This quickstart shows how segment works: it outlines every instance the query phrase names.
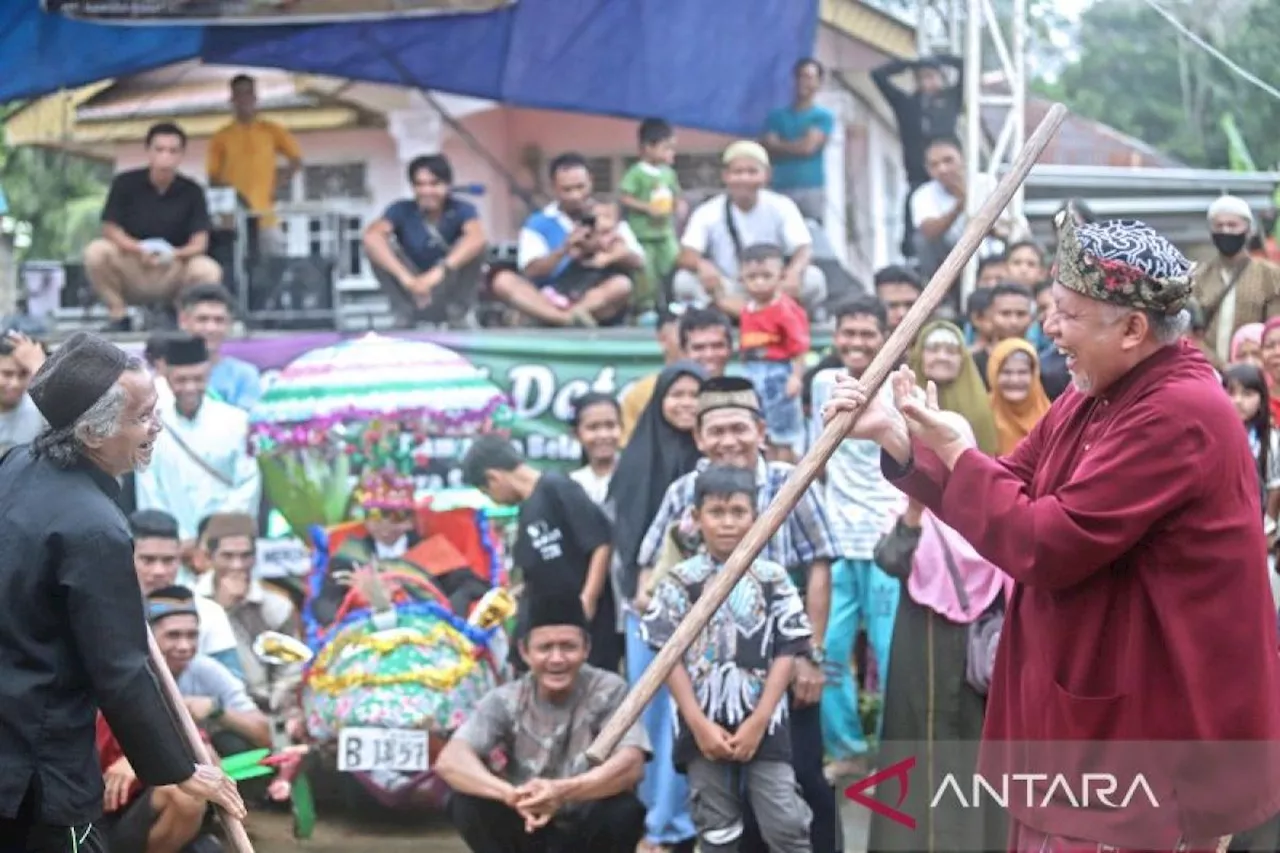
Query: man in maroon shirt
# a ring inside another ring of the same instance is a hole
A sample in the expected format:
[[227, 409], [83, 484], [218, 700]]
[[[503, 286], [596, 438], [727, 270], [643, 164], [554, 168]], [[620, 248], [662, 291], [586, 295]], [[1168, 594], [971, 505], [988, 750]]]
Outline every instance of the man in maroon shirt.
[[[1011, 850], [1214, 850], [1231, 835], [1267, 826], [1280, 809], [1280, 656], [1268, 581], [1257, 476], [1245, 433], [1204, 356], [1183, 341], [1192, 267], [1175, 247], [1140, 222], [1081, 224], [1059, 215], [1053, 313], [1045, 330], [1065, 355], [1073, 385], [1011, 454], [998, 460], [979, 453], [953, 413], [938, 411], [934, 387], [922, 392], [906, 368], [893, 375], [895, 406], [869, 402], [857, 381], [843, 379], [827, 414], [868, 405], [851, 436], [878, 442], [885, 476], [926, 506], [1017, 582], [1006, 615], [988, 701], [980, 770], [987, 781], [1029, 771], [1050, 774], [1035, 798], [1010, 797]], [[1058, 772], [1078, 793], [1083, 773], [1113, 770], [1123, 782], [1111, 799], [1119, 802], [1140, 771], [1152, 792], [1116, 807], [1084, 809], [1048, 783]]]

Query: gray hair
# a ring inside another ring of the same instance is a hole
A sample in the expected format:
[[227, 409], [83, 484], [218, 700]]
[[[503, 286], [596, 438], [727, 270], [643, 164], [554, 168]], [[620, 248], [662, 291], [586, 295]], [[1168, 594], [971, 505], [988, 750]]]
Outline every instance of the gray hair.
[[[106, 439], [115, 435], [121, 427], [122, 416], [127, 403], [127, 395], [124, 387], [117, 382], [70, 426], [58, 429], [46, 426], [32, 444], [32, 454], [46, 457], [59, 467], [66, 468], [73, 466], [82, 458], [86, 439]], [[125, 372], [139, 372], [143, 370], [143, 363], [138, 357], [130, 357], [125, 366]]]
[[1146, 313], [1152, 336], [1161, 344], [1173, 344], [1186, 334], [1191, 325], [1192, 317], [1191, 312], [1185, 308], [1172, 315], [1149, 311]]
[[[1190, 310], [1183, 308], [1175, 314], [1170, 315], [1157, 311], [1140, 311], [1146, 316], [1152, 337], [1161, 345], [1173, 344], [1186, 334], [1191, 324], [1192, 317]], [[1104, 303], [1109, 310], [1111, 322], [1119, 322], [1122, 318], [1136, 310], [1124, 306]]]

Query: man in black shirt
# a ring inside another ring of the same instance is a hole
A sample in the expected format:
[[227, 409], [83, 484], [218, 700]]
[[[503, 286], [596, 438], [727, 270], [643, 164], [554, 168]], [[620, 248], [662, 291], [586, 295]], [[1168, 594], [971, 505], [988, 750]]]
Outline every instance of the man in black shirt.
[[175, 785], [194, 798], [214, 801], [239, 819], [245, 811], [234, 784], [218, 767], [195, 764], [148, 662], [147, 632], [127, 521], [116, 504], [119, 476], [148, 464], [160, 427], [155, 415], [156, 391], [140, 362], [100, 338], [78, 332], [46, 361], [28, 390], [48, 425], [32, 445], [17, 446], [0, 459], [0, 634], [0, 849], [57, 852], [96, 849], [91, 824], [102, 814], [104, 788], [95, 748], [97, 712], [100, 708], [137, 776], [149, 786]]
[[210, 221], [203, 188], [177, 171], [186, 147], [186, 135], [176, 124], [162, 123], [151, 126], [146, 138], [148, 168], [119, 173], [112, 182], [102, 214], [103, 235], [85, 248], [84, 263], [92, 287], [109, 311], [110, 321], [107, 331], [129, 331], [128, 304], [172, 303], [184, 289], [199, 284], [219, 284], [223, 278], [220, 265], [207, 255]]
[[[913, 256], [910, 197], [917, 188], [930, 180], [926, 167], [926, 142], [931, 139], [954, 136], [957, 120], [963, 109], [963, 61], [956, 57], [943, 55], [913, 60], [894, 60], [872, 71], [872, 80], [893, 109], [899, 130], [904, 164], [909, 185], [904, 218], [905, 234], [903, 248], [904, 255]], [[910, 70], [915, 79], [914, 91], [904, 90], [893, 82], [893, 77]], [[946, 68], [954, 69], [957, 78], [949, 85], [946, 78]]]
[[[609, 575], [612, 531], [609, 519], [575, 480], [557, 472], [540, 472], [530, 466], [508, 440], [494, 433], [477, 437], [462, 461], [462, 479], [500, 505], [519, 505], [517, 538], [513, 550], [514, 563], [522, 572], [525, 601], [536, 595], [578, 595], [590, 623], [591, 648], [588, 663], [616, 673], [624, 653]], [[518, 633], [523, 633], [524, 617], [518, 617]]]

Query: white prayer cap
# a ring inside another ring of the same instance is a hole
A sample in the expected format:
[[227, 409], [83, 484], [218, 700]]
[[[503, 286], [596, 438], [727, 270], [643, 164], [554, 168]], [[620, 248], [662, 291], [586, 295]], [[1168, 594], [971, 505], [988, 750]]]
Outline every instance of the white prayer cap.
[[1210, 206], [1208, 212], [1208, 218], [1211, 222], [1216, 216], [1225, 215], [1235, 216], [1243, 219], [1252, 225], [1254, 221], [1254, 215], [1247, 202], [1238, 197], [1224, 194], [1216, 199]]
[[726, 165], [739, 158], [747, 158], [756, 160], [761, 166], [770, 167], [770, 158], [765, 148], [757, 142], [750, 140], [739, 140], [729, 145], [723, 153], [722, 162]]

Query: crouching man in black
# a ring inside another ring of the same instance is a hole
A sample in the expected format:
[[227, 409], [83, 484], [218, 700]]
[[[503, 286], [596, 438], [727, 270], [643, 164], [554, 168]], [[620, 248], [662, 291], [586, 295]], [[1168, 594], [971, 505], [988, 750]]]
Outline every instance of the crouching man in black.
[[[435, 770], [455, 790], [449, 806], [450, 817], [473, 853], [634, 853], [644, 833], [645, 808], [634, 793], [650, 753], [649, 740], [641, 724], [632, 725], [609, 760], [590, 770], [584, 753], [628, 692], [626, 683], [619, 675], [586, 665], [589, 644], [581, 602], [572, 594], [535, 596], [529, 603], [528, 632], [519, 645], [530, 672], [487, 693], [441, 752]], [[490, 769], [501, 761], [497, 774]]]

